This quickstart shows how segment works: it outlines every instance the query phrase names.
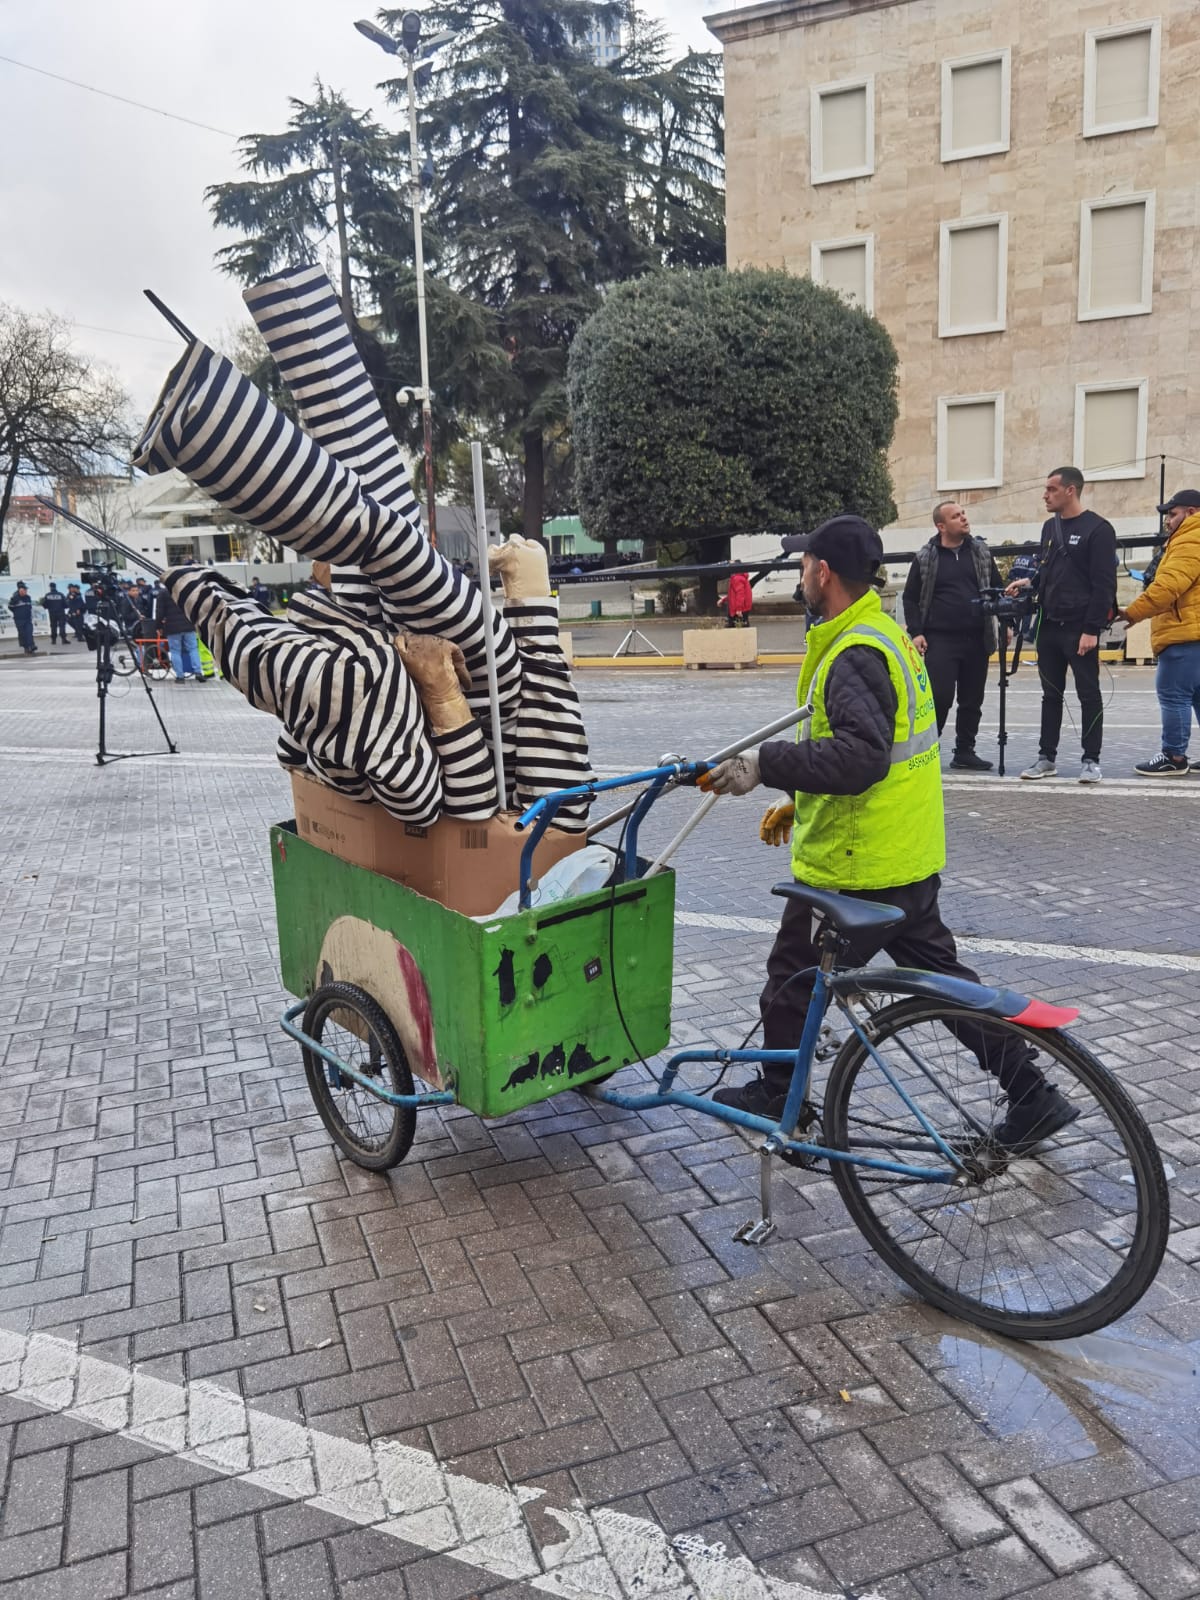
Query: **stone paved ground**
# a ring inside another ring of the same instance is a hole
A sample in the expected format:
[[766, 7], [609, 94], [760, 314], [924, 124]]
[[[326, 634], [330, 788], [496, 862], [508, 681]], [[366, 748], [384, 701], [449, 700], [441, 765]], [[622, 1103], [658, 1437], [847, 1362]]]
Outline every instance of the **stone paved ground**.
[[[1152, 678], [1124, 669], [1114, 681], [1105, 788], [960, 782], [947, 790], [951, 842], [944, 906], [989, 975], [1083, 1007], [1082, 1031], [1120, 1072], [1151, 1121], [1173, 1170], [1175, 1230], [1159, 1281], [1133, 1314], [1075, 1348], [1013, 1347], [931, 1313], [838, 1229], [817, 1230], [800, 1188], [784, 1186], [780, 1237], [764, 1253], [730, 1243], [732, 1228], [752, 1213], [756, 1157], [742, 1140], [669, 1113], [632, 1116], [568, 1095], [484, 1125], [468, 1113], [428, 1114], [409, 1160], [385, 1179], [340, 1162], [312, 1111], [297, 1054], [275, 1026], [280, 994], [265, 829], [290, 811], [286, 785], [269, 756], [273, 728], [224, 687], [164, 689], [159, 697], [183, 752], [97, 771], [91, 760], [96, 705], [85, 661], [59, 658], [0, 666], [0, 1334], [59, 1336], [107, 1365], [163, 1379], [163, 1394], [205, 1382], [265, 1416], [378, 1448], [389, 1439], [434, 1456], [463, 1481], [541, 1491], [541, 1506], [612, 1509], [743, 1558], [762, 1576], [826, 1594], [986, 1600], [1170, 1600], [1200, 1592], [1200, 1131], [1191, 1043], [1200, 972], [1030, 953], [1029, 945], [1200, 955], [1194, 881], [1200, 779], [1144, 793], [1120, 771], [1157, 746]], [[568, 1592], [504, 1577], [502, 1565], [442, 1557], [426, 1531], [414, 1541], [356, 1526], [345, 1500], [321, 1508], [42, 1404], [0, 1396], [0, 1597], [285, 1597], [289, 1600]], [[703, 925], [706, 915], [772, 919], [769, 884], [786, 870], [756, 839], [756, 801], [725, 802], [679, 857], [676, 1034], [736, 1042], [751, 1020], [767, 935]], [[597, 761], [606, 770], [702, 752], [768, 719], [791, 697], [791, 677], [597, 674], [582, 682]], [[156, 731], [135, 691], [112, 701], [112, 744], [155, 748]], [[1035, 707], [1027, 684], [1013, 698], [1013, 765], [1033, 754]], [[561, 1521], [530, 1499], [527, 1535], [545, 1550], [563, 1536]], [[723, 1595], [764, 1594], [745, 1563], [727, 1566]], [[687, 811], [678, 798], [650, 836], [663, 839]]]

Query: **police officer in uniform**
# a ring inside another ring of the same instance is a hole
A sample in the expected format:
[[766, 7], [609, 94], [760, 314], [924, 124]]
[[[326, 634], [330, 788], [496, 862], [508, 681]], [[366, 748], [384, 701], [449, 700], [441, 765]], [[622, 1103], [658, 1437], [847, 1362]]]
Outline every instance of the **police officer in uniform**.
[[21, 647], [27, 656], [39, 653], [34, 640], [33, 621], [33, 602], [24, 583], [18, 582], [15, 592], [9, 600], [8, 607], [13, 617]]
[[46, 593], [37, 604], [48, 613], [51, 629], [51, 644], [59, 642], [67, 644], [66, 624], [67, 598], [58, 590], [55, 582], [50, 582]]
[[[905, 920], [889, 930], [854, 938], [848, 963], [863, 966], [882, 948], [899, 964], [978, 983], [977, 975], [959, 960], [953, 935], [941, 918], [938, 896], [945, 859], [944, 816], [934, 699], [922, 658], [902, 629], [882, 611], [877, 589], [884, 552], [879, 534], [858, 516], [842, 515], [806, 535], [784, 538], [784, 549], [803, 554], [802, 590], [810, 614], [820, 619], [809, 629], [797, 700], [814, 708], [795, 743], [775, 741], [716, 765], [700, 785], [722, 794], [747, 794], [760, 783], [795, 795], [768, 810], [760, 833], [767, 842], [782, 843], [792, 833], [792, 874], [802, 884], [900, 908]], [[980, 1025], [962, 1024], [957, 1037], [1000, 1082], [1009, 1106], [991, 1136], [1014, 1150], [1028, 1149], [1074, 1120], [1078, 1110], [1044, 1079], [1033, 1052], [1018, 1042], [1001, 1046]], [[767, 982], [759, 999], [765, 1049], [796, 1049], [812, 989], [803, 971], [819, 964], [811, 907], [788, 898], [767, 967]], [[790, 1063], [771, 1064], [750, 1084], [717, 1091], [716, 1100], [765, 1117], [781, 1115], [791, 1075]]]
[[68, 587], [66, 602], [66, 617], [73, 629], [76, 641], [85, 643], [84, 619], [87, 613], [82, 593], [78, 584], [72, 582]]

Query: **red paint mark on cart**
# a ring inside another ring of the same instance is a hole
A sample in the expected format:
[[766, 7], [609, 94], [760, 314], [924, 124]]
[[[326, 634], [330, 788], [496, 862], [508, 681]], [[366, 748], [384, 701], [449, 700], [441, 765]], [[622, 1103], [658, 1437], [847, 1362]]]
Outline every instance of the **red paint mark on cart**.
[[285, 840], [281, 837], [278, 841], [278, 850], [281, 862], [286, 864], [287, 854]]
[[421, 1076], [428, 1076], [430, 1071], [436, 1072], [436, 1049], [431, 1008], [428, 992], [419, 968], [409, 951], [397, 942], [396, 949], [397, 960], [404, 983], [411, 1016], [417, 1028], [422, 1058]]

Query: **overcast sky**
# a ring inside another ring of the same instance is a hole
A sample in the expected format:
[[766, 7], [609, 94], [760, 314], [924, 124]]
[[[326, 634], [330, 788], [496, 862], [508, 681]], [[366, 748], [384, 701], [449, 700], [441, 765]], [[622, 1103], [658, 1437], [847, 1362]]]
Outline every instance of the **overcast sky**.
[[[117, 369], [142, 413], [148, 410], [180, 344], [140, 293], [151, 287], [198, 333], [214, 342], [244, 314], [237, 286], [211, 265], [217, 239], [202, 198], [205, 185], [238, 177], [233, 141], [243, 132], [280, 130], [287, 120], [289, 95], [307, 97], [316, 76], [391, 123], [398, 117], [375, 87], [389, 73], [387, 60], [351, 28], [355, 17], [375, 15], [375, 0], [103, 0], [0, 0], [0, 55], [210, 125], [215, 132], [168, 119], [0, 61], [0, 297], [30, 309], [49, 308], [74, 320], [78, 346]], [[643, 0], [645, 10], [666, 22], [678, 47], [715, 48], [701, 14], [728, 7], [695, 0]]]

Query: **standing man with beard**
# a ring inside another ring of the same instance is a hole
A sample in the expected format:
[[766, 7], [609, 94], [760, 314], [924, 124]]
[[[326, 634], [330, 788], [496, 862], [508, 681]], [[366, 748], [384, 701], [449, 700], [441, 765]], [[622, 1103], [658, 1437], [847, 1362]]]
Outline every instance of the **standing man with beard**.
[[[866, 965], [882, 947], [897, 963], [977, 983], [978, 975], [959, 961], [953, 935], [942, 920], [937, 897], [945, 858], [944, 818], [935, 706], [922, 658], [907, 635], [882, 610], [877, 590], [884, 551], [879, 534], [858, 516], [842, 515], [823, 524], [810, 535], [784, 538], [784, 550], [803, 553], [802, 592], [810, 613], [821, 619], [810, 628], [796, 697], [813, 708], [795, 743], [775, 741], [720, 763], [700, 780], [700, 786], [720, 794], [746, 795], [760, 783], [795, 795], [767, 812], [760, 833], [770, 843], [781, 843], [792, 829], [792, 874], [798, 883], [900, 908], [905, 919], [888, 931], [856, 935], [846, 956], [850, 965]], [[961, 1023], [956, 1036], [998, 1080], [1009, 1102], [1005, 1116], [991, 1131], [992, 1138], [1014, 1151], [1028, 1150], [1075, 1119], [1079, 1111], [1044, 1078], [1032, 1049], [1010, 1039], [999, 1047], [983, 1025]], [[760, 999], [764, 1048], [794, 1052], [799, 1041], [812, 989], [807, 970], [819, 965], [811, 906], [787, 898]], [[716, 1101], [762, 1116], [781, 1116], [793, 1069], [785, 1063], [769, 1063], [750, 1084], [716, 1091]]]
[[983, 772], [991, 770], [993, 763], [976, 755], [975, 746], [981, 715], [989, 660], [997, 642], [995, 618], [984, 615], [979, 602], [983, 588], [1002, 588], [1002, 579], [985, 541], [972, 535], [966, 511], [955, 501], [942, 501], [932, 510], [936, 534], [915, 556], [902, 594], [905, 624], [915, 647], [923, 656], [933, 692], [939, 738], [957, 697], [955, 745], [950, 767], [957, 771]]
[[1038, 758], [1020, 776], [1027, 781], [1055, 777], [1068, 667], [1072, 673], [1080, 707], [1082, 756], [1079, 783], [1093, 784], [1101, 781], [1100, 757], [1103, 733], [1103, 702], [1099, 674], [1099, 638], [1115, 613], [1117, 570], [1116, 532], [1110, 523], [1081, 505], [1084, 477], [1076, 467], [1060, 467], [1049, 474], [1042, 499], [1049, 516], [1042, 529], [1040, 567], [1034, 578], [1018, 578], [1009, 584], [1009, 594], [1032, 587], [1038, 596], [1037, 661], [1043, 694]]

